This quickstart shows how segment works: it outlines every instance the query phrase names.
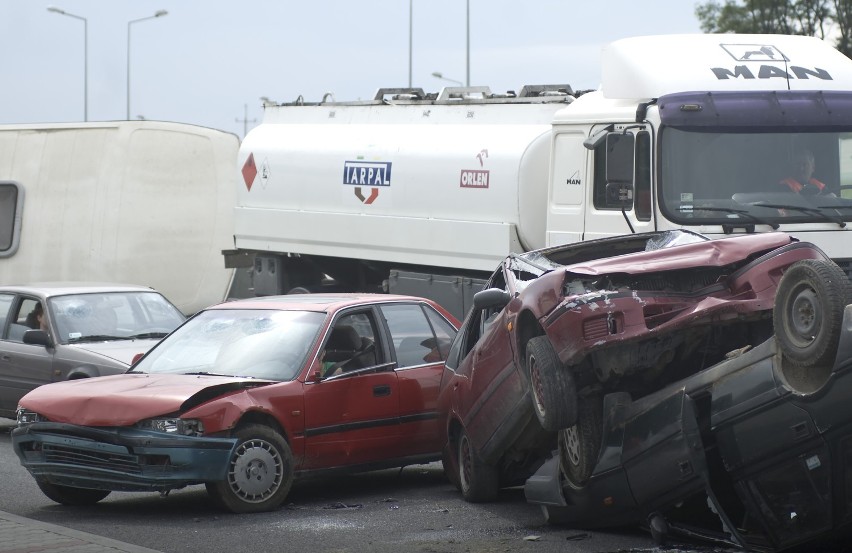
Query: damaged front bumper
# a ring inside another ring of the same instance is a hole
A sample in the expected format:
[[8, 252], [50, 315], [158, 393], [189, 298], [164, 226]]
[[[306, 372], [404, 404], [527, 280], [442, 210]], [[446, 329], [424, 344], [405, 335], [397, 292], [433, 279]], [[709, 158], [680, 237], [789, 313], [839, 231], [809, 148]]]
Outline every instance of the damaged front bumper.
[[236, 439], [182, 436], [129, 428], [96, 428], [49, 422], [39, 422], [16, 428], [12, 432], [13, 447], [23, 466], [38, 480], [64, 486], [115, 491], [166, 491], [204, 482], [220, 481], [225, 478], [229, 460], [236, 444]]
[[756, 550], [780, 550], [814, 540], [837, 537], [852, 528], [852, 312], [852, 304], [845, 309], [841, 336], [834, 367], [815, 370], [814, 381], [802, 388], [802, 374], [794, 374], [777, 349], [775, 339], [635, 401], [623, 392], [606, 395], [603, 408], [602, 447], [591, 479], [581, 488], [570, 486], [561, 475], [559, 455], [555, 453], [524, 485], [527, 500], [541, 505], [549, 521], [580, 527], [602, 527], [665, 520], [666, 529], [676, 534], [678, 530]]

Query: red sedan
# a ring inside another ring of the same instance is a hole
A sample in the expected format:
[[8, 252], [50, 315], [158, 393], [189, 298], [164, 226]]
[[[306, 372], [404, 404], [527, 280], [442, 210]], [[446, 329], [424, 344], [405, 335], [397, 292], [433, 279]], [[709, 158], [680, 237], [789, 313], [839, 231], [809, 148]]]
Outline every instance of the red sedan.
[[231, 302], [205, 309], [185, 323], [142, 358], [126, 374], [86, 380], [48, 384], [29, 393], [21, 400], [13, 440], [15, 451], [47, 497], [66, 505], [94, 504], [112, 491], [165, 491], [203, 483], [222, 507], [237, 513], [273, 510], [283, 503], [295, 477], [329, 469], [358, 471], [429, 462], [439, 459], [442, 439], [437, 422], [436, 402], [444, 359], [459, 322], [434, 302], [404, 295], [296, 295]]
[[796, 263], [815, 260], [834, 276], [829, 281], [845, 281], [846, 275], [815, 246], [782, 233], [740, 235], [713, 240], [687, 231], [666, 231], [609, 238], [508, 256], [495, 272], [484, 290], [474, 295], [474, 304], [449, 352], [439, 403], [442, 427], [446, 433], [445, 466], [468, 501], [493, 500], [500, 486], [521, 484], [558, 448], [567, 485], [579, 490], [586, 484], [596, 463], [608, 451], [601, 432], [604, 412], [621, 398], [641, 398], [771, 337], [774, 325], [791, 327], [790, 356], [825, 366], [836, 349], [826, 340], [813, 338], [820, 327], [832, 327], [809, 284], [795, 285], [789, 310], [772, 311], [781, 276]]

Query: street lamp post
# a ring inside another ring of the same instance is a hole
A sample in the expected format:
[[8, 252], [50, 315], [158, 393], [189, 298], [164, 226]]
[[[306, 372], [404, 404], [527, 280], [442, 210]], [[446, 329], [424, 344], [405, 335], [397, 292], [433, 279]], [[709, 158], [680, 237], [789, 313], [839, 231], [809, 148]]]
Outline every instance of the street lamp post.
[[126, 119], [130, 121], [130, 85], [131, 39], [131, 25], [134, 23], [157, 18], [164, 16], [169, 13], [163, 9], [157, 11], [154, 15], [129, 21], [127, 25], [127, 61], [126, 76], [127, 80], [126, 87], [126, 96], [127, 104], [126, 109]]
[[470, 0], [466, 0], [466, 86], [470, 87]]
[[88, 71], [87, 56], [87, 19], [81, 16], [69, 13], [55, 6], [48, 6], [47, 11], [70, 17], [83, 21], [84, 27], [84, 121], [88, 121], [88, 97], [87, 84], [88, 80], [87, 75]]
[[432, 76], [438, 79], [443, 80], [450, 82], [456, 83], [459, 86], [464, 86], [462, 82], [458, 80], [445, 77], [441, 72], [434, 72], [433, 71]]

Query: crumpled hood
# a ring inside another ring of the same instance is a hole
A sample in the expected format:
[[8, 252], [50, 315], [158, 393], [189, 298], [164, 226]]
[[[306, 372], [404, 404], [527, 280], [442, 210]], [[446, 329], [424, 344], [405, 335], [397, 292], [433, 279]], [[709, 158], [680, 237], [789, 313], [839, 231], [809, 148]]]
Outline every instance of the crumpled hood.
[[89, 426], [128, 426], [144, 419], [177, 413], [185, 402], [200, 394], [209, 399], [236, 390], [270, 384], [274, 382], [241, 378], [195, 375], [123, 374], [53, 383], [36, 388], [21, 399], [20, 406], [46, 417], [51, 421]]
[[713, 266], [720, 267], [745, 259], [755, 253], [772, 250], [789, 244], [795, 241], [787, 233], [773, 232], [731, 237], [668, 247], [656, 250], [622, 255], [566, 266], [565, 272], [590, 276], [614, 273], [636, 274], [661, 271]]
[[160, 341], [157, 339], [142, 339], [138, 340], [123, 340], [99, 342], [91, 342], [73, 343], [66, 346], [97, 354], [130, 366], [135, 355], [146, 352]]

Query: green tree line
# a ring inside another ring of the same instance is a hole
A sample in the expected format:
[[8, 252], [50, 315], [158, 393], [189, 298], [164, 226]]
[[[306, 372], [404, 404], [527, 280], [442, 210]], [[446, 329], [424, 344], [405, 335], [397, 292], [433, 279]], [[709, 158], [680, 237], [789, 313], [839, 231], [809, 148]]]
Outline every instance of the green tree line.
[[696, 15], [704, 32], [711, 33], [758, 33], [804, 35], [812, 36], [833, 41], [836, 48], [848, 57], [852, 58], [852, 0], [726, 0], [722, 3], [713, 0], [696, 5]]

